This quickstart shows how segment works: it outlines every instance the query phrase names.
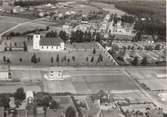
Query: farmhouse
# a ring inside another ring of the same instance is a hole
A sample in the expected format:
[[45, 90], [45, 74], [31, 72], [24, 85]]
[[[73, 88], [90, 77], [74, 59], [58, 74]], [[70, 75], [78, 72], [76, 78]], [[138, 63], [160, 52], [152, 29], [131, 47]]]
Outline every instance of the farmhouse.
[[34, 34], [36, 35], [33, 35], [33, 49], [44, 51], [61, 51], [65, 49], [65, 44], [63, 40], [59, 37], [49, 38], [51, 37], [42, 37], [38, 34]]

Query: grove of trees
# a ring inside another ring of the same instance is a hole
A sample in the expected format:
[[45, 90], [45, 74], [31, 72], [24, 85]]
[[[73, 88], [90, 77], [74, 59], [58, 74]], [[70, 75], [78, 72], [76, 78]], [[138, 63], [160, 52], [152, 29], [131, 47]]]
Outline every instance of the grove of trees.
[[66, 111], [65, 113], [65, 117], [76, 117], [76, 112], [74, 108], [75, 107], [69, 106]]

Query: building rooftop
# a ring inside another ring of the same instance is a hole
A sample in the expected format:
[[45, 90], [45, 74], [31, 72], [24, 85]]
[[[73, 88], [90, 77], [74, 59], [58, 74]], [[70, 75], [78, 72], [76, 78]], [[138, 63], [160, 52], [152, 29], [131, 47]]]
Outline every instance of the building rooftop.
[[40, 45], [43, 46], [56, 46], [61, 45], [59, 44], [63, 42], [63, 41], [60, 37], [52, 38], [48, 37], [50, 38], [46, 37], [41, 37], [40, 41]]

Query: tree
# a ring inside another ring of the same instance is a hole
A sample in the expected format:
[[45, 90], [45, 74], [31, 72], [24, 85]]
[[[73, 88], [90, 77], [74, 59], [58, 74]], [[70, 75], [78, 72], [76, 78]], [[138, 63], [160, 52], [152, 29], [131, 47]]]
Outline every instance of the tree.
[[74, 108], [75, 107], [69, 106], [71, 107], [68, 107], [65, 113], [65, 116], [68, 117], [76, 117], [76, 112]]
[[65, 62], [67, 58], [66, 57], [65, 55], [63, 59]]
[[68, 64], [70, 61], [69, 57], [67, 60]]
[[99, 42], [100, 42], [101, 38], [100, 40], [101, 36], [100, 33], [97, 33], [96, 36], [96, 41]]
[[24, 51], [27, 51], [27, 45], [25, 41], [23, 43]]
[[52, 32], [47, 32], [45, 36], [46, 37], [57, 37], [57, 32], [55, 31], [50, 31]]
[[17, 43], [16, 42], [14, 43], [15, 47], [17, 47]]
[[147, 57], [145, 57], [147, 56], [143, 57], [141, 64], [142, 65], [147, 65], [148, 61], [147, 62]]
[[52, 56], [51, 58], [51, 63], [55, 62], [54, 61], [54, 58]]
[[21, 101], [19, 100], [15, 100], [15, 102], [14, 102], [17, 108], [21, 105]]
[[91, 62], [95, 61], [94, 60], [94, 57], [92, 55]]
[[19, 100], [23, 101], [24, 100], [26, 96], [23, 88], [18, 88], [14, 94], [14, 96], [15, 100]]
[[12, 51], [12, 43], [10, 43], [9, 47], [9, 51]]
[[87, 63], [89, 60], [89, 58], [87, 56], [86, 59]]
[[65, 31], [60, 31], [59, 34], [60, 37], [66, 42], [68, 39], [67, 35]]
[[112, 47], [111, 54], [114, 54], [119, 50], [119, 46], [115, 44], [113, 44]]
[[52, 99], [52, 98], [49, 93], [42, 92], [38, 92], [37, 94], [36, 92], [36, 99], [35, 97], [36, 106], [42, 106], [44, 111], [44, 116], [46, 117], [47, 109], [49, 106]]
[[36, 54], [33, 54], [32, 58], [31, 59], [32, 64], [33, 63], [37, 63], [37, 59]]
[[7, 51], [7, 47], [4, 47], [4, 51]]
[[73, 63], [75, 61], [75, 57], [73, 55], [72, 57]]
[[48, 96], [45, 96], [42, 101], [42, 105], [44, 110], [44, 116], [46, 117], [47, 109], [49, 107], [50, 99]]
[[52, 109], [58, 109], [60, 106], [59, 102], [58, 104], [55, 100], [53, 100], [50, 105], [49, 108]]
[[94, 47], [93, 52], [93, 54], [96, 54], [96, 49]]
[[9, 64], [11, 63], [11, 62], [9, 58], [5, 61]]
[[122, 56], [125, 56], [126, 52], [126, 48], [127, 49], [124, 45], [123, 50], [121, 53], [122, 53]]
[[46, 28], [47, 32], [48, 31], [50, 27], [48, 25]]
[[98, 63], [103, 61], [103, 56], [100, 54], [97, 61]]
[[20, 58], [19, 61], [22, 62], [22, 58]]
[[160, 50], [161, 46], [162, 45], [158, 44], [155, 46], [155, 50]]
[[137, 56], [133, 59], [132, 64], [132, 65], [136, 65], [134, 66], [138, 65], [138, 57]]
[[37, 62], [40, 62], [40, 57], [38, 57], [37, 60]]
[[123, 56], [118, 56], [117, 59], [124, 62], [124, 60]]
[[3, 62], [6, 62], [7, 58], [6, 60], [6, 56], [3, 56]]
[[153, 46], [151, 45], [147, 45], [149, 46], [145, 46], [145, 50], [148, 50], [152, 51], [153, 50]]
[[56, 60], [56, 62], [59, 62], [59, 55], [58, 53]]
[[0, 98], [0, 106], [2, 106], [6, 109], [10, 107], [9, 106], [10, 99], [8, 95], [2, 95]]

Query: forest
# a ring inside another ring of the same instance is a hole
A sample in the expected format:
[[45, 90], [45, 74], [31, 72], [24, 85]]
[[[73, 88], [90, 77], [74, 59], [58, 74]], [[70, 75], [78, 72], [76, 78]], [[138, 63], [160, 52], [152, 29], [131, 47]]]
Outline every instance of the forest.
[[159, 0], [157, 1], [133, 1], [127, 2], [129, 1], [123, 1], [115, 2], [115, 7], [128, 13], [131, 14], [135, 15], [139, 17], [151, 17], [155, 20], [160, 20], [161, 22], [165, 22], [166, 20], [166, 5], [165, 0]]

